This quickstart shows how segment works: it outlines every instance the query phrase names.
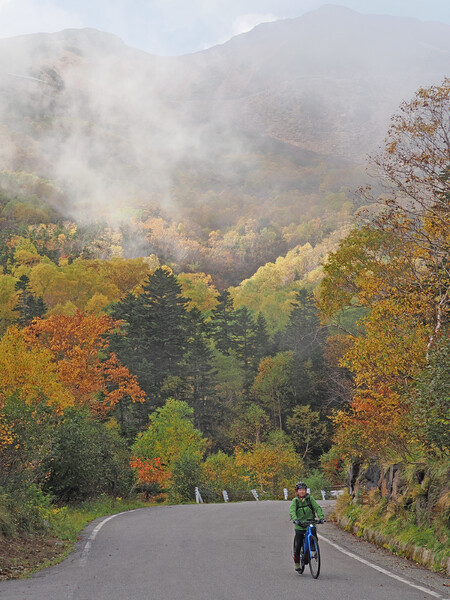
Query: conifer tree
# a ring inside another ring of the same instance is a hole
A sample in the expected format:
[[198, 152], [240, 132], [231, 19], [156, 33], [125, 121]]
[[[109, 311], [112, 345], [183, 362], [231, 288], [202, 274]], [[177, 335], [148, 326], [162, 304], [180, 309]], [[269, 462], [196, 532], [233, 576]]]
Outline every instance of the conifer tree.
[[288, 324], [282, 338], [281, 345], [282, 350], [289, 350], [293, 352], [292, 373], [292, 388], [295, 401], [298, 404], [310, 405], [317, 408], [326, 403], [326, 391], [324, 383], [324, 361], [323, 354], [326, 335], [325, 329], [321, 326], [316, 306], [313, 298], [305, 289], [301, 289], [297, 294], [289, 320]]
[[138, 312], [145, 336], [148, 350], [151, 354], [148, 358], [151, 362], [155, 386], [159, 387], [167, 375], [180, 375], [182, 371], [181, 360], [187, 348], [187, 328], [186, 317], [188, 301], [182, 296], [181, 286], [177, 281], [175, 275], [165, 268], [158, 268], [143, 287], [143, 292], [141, 296], [142, 304]]
[[42, 317], [47, 309], [42, 297], [35, 297], [31, 289], [29, 279], [26, 275], [22, 275], [19, 280], [15, 285], [15, 290], [19, 292], [17, 305], [12, 309], [18, 313], [18, 317], [16, 321], [18, 325], [23, 326], [29, 325], [35, 317]]
[[212, 312], [212, 337], [217, 349], [224, 354], [228, 354], [233, 345], [232, 336], [235, 317], [235, 313], [233, 309], [233, 301], [227, 289], [219, 295], [217, 305]]
[[321, 351], [325, 338], [324, 330], [321, 326], [318, 311], [313, 298], [305, 289], [299, 290], [293, 303], [292, 304], [293, 308], [290, 314], [289, 321], [283, 334], [282, 349], [292, 351], [301, 359], [309, 358], [314, 354]]
[[260, 312], [257, 317], [255, 325], [255, 334], [254, 338], [255, 354], [255, 358], [256, 368], [260, 361], [263, 357], [271, 354], [270, 341], [269, 335], [268, 333], [267, 322], [263, 314]]
[[143, 407], [136, 407], [142, 425], [146, 420], [146, 414], [162, 403], [161, 390], [164, 381], [169, 377], [179, 377], [185, 375], [185, 365], [183, 358], [188, 346], [186, 299], [181, 294], [181, 287], [172, 272], [164, 268], [158, 268], [149, 277], [143, 288], [142, 294], [135, 298], [130, 295], [116, 305], [113, 310], [113, 316], [124, 321], [124, 332], [115, 334], [111, 341], [110, 347], [138, 378], [140, 385], [147, 394], [148, 402]]
[[253, 363], [253, 359], [255, 354], [255, 340], [256, 326], [252, 315], [246, 306], [244, 306], [235, 311], [235, 316], [232, 331], [232, 347], [235, 351], [237, 356], [242, 362], [245, 371], [248, 371]]
[[190, 386], [191, 395], [189, 402], [194, 410], [194, 426], [203, 433], [210, 436], [215, 425], [220, 418], [218, 403], [214, 393], [214, 377], [216, 373], [212, 366], [213, 354], [207, 343], [207, 328], [201, 311], [194, 307], [188, 314], [188, 350], [185, 356], [186, 370]]

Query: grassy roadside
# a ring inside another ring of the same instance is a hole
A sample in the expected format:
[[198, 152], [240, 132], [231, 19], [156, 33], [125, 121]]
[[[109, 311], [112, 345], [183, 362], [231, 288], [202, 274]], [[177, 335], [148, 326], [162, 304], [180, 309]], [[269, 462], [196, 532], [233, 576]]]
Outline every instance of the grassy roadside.
[[0, 580], [12, 579], [26, 577], [44, 568], [61, 562], [72, 551], [81, 531], [92, 521], [96, 518], [138, 508], [148, 507], [154, 505], [135, 499], [113, 499], [106, 497], [76, 505], [54, 508], [48, 516], [46, 532], [37, 534], [19, 535], [8, 537], [0, 535]]
[[338, 499], [333, 515], [333, 520], [344, 529], [356, 535], [390, 551], [394, 554], [410, 559], [433, 571], [445, 574], [449, 573], [450, 559], [449, 536], [450, 532], [448, 525], [442, 524], [438, 527], [431, 525], [419, 526], [413, 522], [412, 515], [406, 510], [395, 503], [388, 501], [375, 492], [367, 494], [362, 501], [355, 501], [346, 493]]

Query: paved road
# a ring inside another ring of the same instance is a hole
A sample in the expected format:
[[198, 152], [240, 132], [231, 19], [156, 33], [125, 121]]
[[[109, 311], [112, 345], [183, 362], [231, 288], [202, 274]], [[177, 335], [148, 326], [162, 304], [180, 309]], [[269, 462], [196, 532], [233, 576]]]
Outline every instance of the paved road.
[[[313, 580], [308, 570], [301, 577], [294, 571], [291, 553], [293, 529], [288, 516], [288, 502], [263, 502], [205, 505], [163, 506], [137, 510], [94, 522], [86, 530], [74, 553], [61, 564], [40, 572], [30, 579], [0, 582], [0, 599], [5, 600], [273, 600], [292, 598], [306, 598], [350, 600], [419, 600], [449, 597], [449, 589], [444, 578], [410, 566], [357, 540], [328, 523], [320, 528], [322, 559], [322, 571], [319, 580]], [[399, 581], [348, 555], [353, 554], [405, 580]]]

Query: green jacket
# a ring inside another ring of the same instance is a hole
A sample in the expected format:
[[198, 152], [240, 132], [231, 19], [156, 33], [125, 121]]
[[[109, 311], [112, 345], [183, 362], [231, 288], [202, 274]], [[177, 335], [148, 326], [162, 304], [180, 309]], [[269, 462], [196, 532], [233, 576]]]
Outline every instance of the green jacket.
[[[292, 521], [297, 520], [304, 521], [314, 519], [316, 513], [319, 519], [325, 518], [322, 509], [317, 502], [311, 495], [307, 494], [303, 500], [299, 499], [296, 495], [293, 499], [290, 506], [289, 513]], [[303, 531], [306, 529], [296, 524], [294, 529]]]

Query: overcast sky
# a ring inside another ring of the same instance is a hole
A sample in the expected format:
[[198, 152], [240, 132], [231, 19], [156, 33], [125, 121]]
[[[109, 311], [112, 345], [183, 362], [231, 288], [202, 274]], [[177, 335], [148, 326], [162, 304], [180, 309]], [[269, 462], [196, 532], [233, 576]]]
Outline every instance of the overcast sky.
[[[233, 36], [247, 31], [259, 23], [278, 19], [298, 17], [327, 3], [319, 0], [0, 0], [0, 37], [7, 37], [36, 32], [53, 32], [68, 28], [92, 27], [118, 36], [129, 45], [157, 55], [179, 55], [198, 51], [225, 42]], [[369, 13], [416, 17], [422, 20], [434, 20], [450, 24], [450, 0], [342, 0], [328, 3], [350, 7], [362, 13]]]

